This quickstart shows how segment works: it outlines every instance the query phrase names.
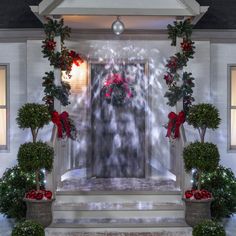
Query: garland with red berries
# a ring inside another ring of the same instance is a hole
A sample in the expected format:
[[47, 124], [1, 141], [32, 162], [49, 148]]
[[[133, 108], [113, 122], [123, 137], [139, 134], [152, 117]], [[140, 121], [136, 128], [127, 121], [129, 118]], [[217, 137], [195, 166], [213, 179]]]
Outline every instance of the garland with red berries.
[[[60, 69], [65, 72], [70, 79], [70, 72], [74, 63], [78, 67], [83, 63], [83, 59], [79, 54], [74, 51], [67, 49], [64, 44], [65, 40], [69, 38], [71, 31], [69, 27], [65, 26], [63, 19], [58, 21], [47, 17], [47, 23], [43, 25], [46, 37], [42, 44], [42, 52], [45, 58], [48, 58], [50, 65]], [[62, 112], [59, 116], [59, 113], [54, 110], [54, 101], [55, 99], [59, 100], [62, 105], [65, 106], [69, 105], [70, 85], [62, 80], [60, 85], [55, 85], [54, 81], [55, 79], [54, 72], [50, 71], [45, 73], [42, 85], [44, 88], [45, 97], [44, 95], [43, 100], [48, 106], [52, 117], [52, 122], [57, 126], [58, 130], [58, 138], [63, 138], [67, 137], [75, 140], [77, 136], [77, 131], [74, 123], [67, 112]], [[61, 52], [56, 51], [56, 47], [57, 47], [55, 39], [56, 36], [60, 36], [61, 40]]]
[[[192, 31], [192, 27], [191, 23], [189, 19], [182, 22], [174, 22], [174, 25], [168, 25], [168, 34], [171, 41], [171, 46], [176, 46], [177, 41], [176, 40], [178, 36], [183, 39], [181, 45], [181, 51], [172, 56], [167, 60], [167, 64], [165, 66], [167, 70], [165, 76], [164, 74], [164, 79], [168, 87], [168, 91], [164, 95], [168, 100], [167, 104], [173, 108], [179, 100], [183, 99], [183, 111], [184, 117], [186, 116], [190, 107], [194, 101], [193, 92], [194, 83], [194, 79], [191, 73], [183, 72], [185, 73], [180, 73], [187, 64], [190, 59], [193, 59], [195, 52], [195, 48], [194, 43], [191, 39]], [[167, 137], [172, 138], [179, 138], [179, 130], [180, 125], [177, 126], [172, 124], [178, 124], [178, 115], [175, 114], [175, 118], [173, 119], [169, 117], [169, 121], [167, 133]], [[181, 122], [183, 123], [185, 119]]]

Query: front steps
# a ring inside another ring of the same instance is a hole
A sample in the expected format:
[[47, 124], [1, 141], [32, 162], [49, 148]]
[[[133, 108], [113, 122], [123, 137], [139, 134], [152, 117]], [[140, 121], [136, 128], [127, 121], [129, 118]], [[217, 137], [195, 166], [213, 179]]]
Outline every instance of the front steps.
[[63, 191], [58, 191], [56, 197], [56, 201], [54, 207], [54, 220], [51, 226], [46, 229], [46, 235], [51, 236], [123, 236], [191, 236], [191, 228], [187, 226], [184, 220], [184, 206], [181, 197], [181, 191], [162, 191], [158, 192], [152, 191], [91, 191], [73, 191], [69, 192]]

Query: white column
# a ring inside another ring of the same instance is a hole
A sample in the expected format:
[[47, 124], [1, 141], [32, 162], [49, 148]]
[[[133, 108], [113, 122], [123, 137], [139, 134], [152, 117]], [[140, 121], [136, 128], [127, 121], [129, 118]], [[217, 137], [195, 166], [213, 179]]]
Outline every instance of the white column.
[[[60, 150], [61, 142], [57, 137], [57, 127], [54, 125], [52, 133], [53, 133], [53, 139], [58, 139], [56, 140], [51, 140], [54, 146], [53, 145], [54, 151], [54, 157], [53, 168], [51, 172], [52, 173], [47, 173], [46, 179], [47, 183], [46, 184], [46, 188], [52, 190], [55, 197], [55, 193], [57, 186], [57, 185], [60, 181], [60, 159], [61, 161]], [[61, 84], [61, 69], [59, 68], [55, 68], [54, 66], [54, 75], [55, 79], [54, 81], [55, 85], [60, 86]], [[61, 38], [60, 36], [56, 36], [54, 40], [55, 40], [56, 44], [55, 52], [61, 52]], [[60, 101], [54, 98], [54, 109], [59, 113], [61, 113], [61, 105]]]
[[[175, 149], [176, 147], [176, 160], [177, 158], [176, 165], [176, 181], [178, 186], [180, 186], [182, 191], [186, 191], [184, 190], [188, 188], [191, 188], [190, 184], [190, 175], [185, 172], [183, 158], [183, 149], [187, 144], [187, 143], [184, 126], [182, 125], [181, 124], [180, 131], [180, 138], [176, 140], [176, 144]], [[183, 38], [181, 38], [177, 37], [176, 42], [176, 53], [181, 52], [182, 52], [181, 45], [182, 41], [183, 43]], [[177, 102], [176, 107], [176, 112], [177, 114], [182, 111], [183, 111], [183, 98]], [[182, 86], [183, 83], [182, 78], [183, 74], [183, 70], [179, 70], [178, 72], [180, 76], [180, 80], [177, 84], [178, 86]]]

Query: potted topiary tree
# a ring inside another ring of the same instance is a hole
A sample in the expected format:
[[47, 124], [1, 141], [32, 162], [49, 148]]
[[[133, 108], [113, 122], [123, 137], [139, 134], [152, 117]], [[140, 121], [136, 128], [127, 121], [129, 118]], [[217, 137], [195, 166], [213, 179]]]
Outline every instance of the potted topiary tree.
[[40, 170], [44, 169], [48, 171], [51, 171], [53, 165], [53, 161], [54, 153], [53, 148], [46, 144], [40, 141], [37, 141], [37, 137], [39, 129], [48, 124], [51, 119], [47, 106], [39, 104], [33, 103], [28, 103], [18, 110], [17, 122], [20, 128], [30, 128], [33, 138], [33, 142], [29, 142], [21, 145], [18, 152], [18, 162], [21, 169], [26, 172], [35, 172], [35, 181], [37, 186], [36, 190], [32, 190], [26, 194], [24, 200], [27, 206], [26, 219], [32, 219], [46, 227], [51, 223], [52, 219], [52, 211], [51, 209], [53, 200], [51, 191], [40, 189], [40, 185], [39, 176]]
[[186, 207], [185, 216], [186, 221], [190, 226], [194, 226], [198, 224], [201, 220], [211, 218], [210, 206], [213, 199], [211, 193], [206, 190], [201, 189], [202, 178], [202, 174], [205, 173], [214, 171], [218, 166], [220, 157], [217, 146], [211, 143], [204, 143], [207, 128], [208, 129], [217, 129], [220, 123], [219, 112], [213, 105], [209, 104], [199, 104], [191, 107], [188, 114], [187, 119], [188, 124], [192, 125], [196, 129], [198, 130], [200, 137], [200, 142], [197, 141], [191, 144], [184, 148], [183, 152], [183, 156], [185, 168], [186, 171], [189, 172], [194, 169], [197, 173], [197, 189], [187, 190], [183, 199], [185, 202]]

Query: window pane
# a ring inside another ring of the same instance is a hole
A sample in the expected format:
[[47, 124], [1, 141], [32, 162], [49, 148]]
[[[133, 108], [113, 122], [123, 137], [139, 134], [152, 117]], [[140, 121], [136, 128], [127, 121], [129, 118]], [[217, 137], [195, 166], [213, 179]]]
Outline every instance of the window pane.
[[5, 106], [6, 104], [6, 67], [0, 66], [0, 105], [1, 105]]
[[80, 66], [76, 66], [75, 64], [72, 65], [72, 69], [70, 75], [71, 73], [71, 78], [69, 79], [65, 77], [67, 77], [63, 71], [62, 77], [63, 81], [67, 82], [70, 84], [71, 88], [71, 92], [74, 93], [78, 94], [82, 92], [86, 91], [88, 84], [88, 78], [87, 74], [88, 72], [87, 67], [88, 65], [86, 61], [84, 61]]
[[5, 142], [7, 142], [6, 137], [6, 109], [0, 109], [0, 146], [4, 146], [8, 143]]

